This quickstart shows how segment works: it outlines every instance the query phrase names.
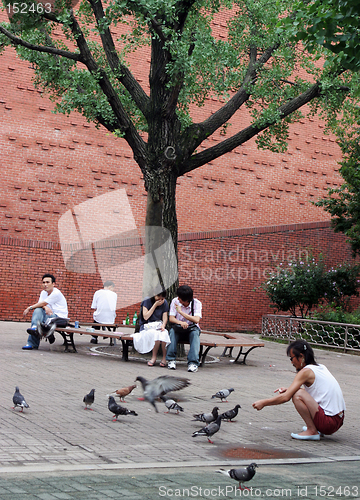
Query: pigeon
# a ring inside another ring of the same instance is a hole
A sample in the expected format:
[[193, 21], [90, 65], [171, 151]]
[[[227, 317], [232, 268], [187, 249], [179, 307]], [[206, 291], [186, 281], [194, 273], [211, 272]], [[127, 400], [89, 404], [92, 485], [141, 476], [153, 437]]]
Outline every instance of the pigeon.
[[158, 411], [155, 403], [155, 399], [166, 394], [171, 391], [176, 391], [186, 387], [191, 384], [190, 383], [189, 379], [182, 378], [170, 376], [161, 376], [151, 381], [147, 381], [144, 377], [138, 376], [136, 380], [140, 381], [142, 385], [144, 393], [144, 398], [154, 407], [156, 412], [158, 413]]
[[94, 395], [95, 389], [91, 389], [91, 390], [88, 394], [84, 396], [83, 401], [85, 404], [86, 405], [84, 409], [87, 410], [87, 409], [92, 410], [91, 406], [94, 402]]
[[177, 414], [179, 414], [179, 411], [183, 412], [184, 410], [177, 402], [172, 399], [166, 399], [166, 397], [164, 396], [159, 397], [161, 398], [168, 410], [168, 411], [164, 413], [170, 413], [172, 409], [177, 411]]
[[210, 439], [213, 435], [219, 431], [221, 423], [221, 418], [219, 415], [216, 420], [216, 421], [212, 422], [198, 431], [194, 432], [192, 436], [192, 437], [201, 436], [207, 436], [208, 442], [212, 444], [215, 444]]
[[20, 392], [18, 386], [16, 386], [14, 395], [13, 396], [13, 402], [14, 406], [13, 409], [15, 409], [17, 407], [21, 407], [21, 410], [20, 410], [22, 413], [24, 408], [29, 408], [29, 406], [26, 402], [24, 398]]
[[45, 339], [51, 344], [55, 343], [55, 339], [54, 332], [56, 327], [56, 323], [55, 322], [49, 323], [48, 321], [45, 323], [40, 322], [42, 321], [38, 321], [37, 326], [37, 335], [38, 333], [40, 339]]
[[214, 398], [220, 398], [222, 403], [224, 399], [226, 403], [227, 402], [227, 398], [230, 394], [230, 393], [234, 391], [234, 389], [232, 388], [229, 389], [224, 389], [217, 392], [216, 394], [212, 395], [212, 399]]
[[238, 403], [234, 408], [224, 412], [220, 415], [222, 420], [225, 420], [230, 422], [238, 415], [238, 411], [241, 407]]
[[226, 470], [222, 469], [216, 471], [238, 481], [239, 481], [239, 489], [241, 490], [245, 489], [250, 490], [246, 487], [242, 488], [241, 484], [251, 480], [254, 476], [256, 472], [256, 467], [258, 467], [256, 463], [251, 463], [249, 466], [242, 468]]
[[121, 406], [116, 403], [114, 397], [110, 396], [109, 395], [108, 408], [114, 415], [113, 417], [113, 421], [117, 421], [118, 416], [121, 415], [129, 415], [138, 416], [138, 415], [135, 411], [129, 410], [128, 409]]
[[114, 398], [118, 397], [120, 400], [120, 402], [125, 402], [125, 400], [124, 398], [132, 392], [137, 386], [136, 385], [133, 385], [119, 389], [108, 395], [108, 397], [111, 396], [115, 397]]
[[193, 421], [198, 421], [205, 422], [208, 424], [216, 420], [218, 416], [218, 412], [219, 408], [218, 407], [214, 407], [212, 411], [209, 413], [194, 414], [193, 417], [194, 417]]
[[54, 332], [56, 328], [56, 322], [46, 323], [38, 321], [37, 326], [37, 331], [41, 338], [49, 338]]

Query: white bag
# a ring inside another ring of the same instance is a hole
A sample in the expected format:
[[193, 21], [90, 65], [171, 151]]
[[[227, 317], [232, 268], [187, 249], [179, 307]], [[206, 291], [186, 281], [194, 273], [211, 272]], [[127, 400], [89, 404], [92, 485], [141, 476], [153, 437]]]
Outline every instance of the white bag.
[[162, 325], [162, 321], [155, 321], [145, 324], [144, 325], [144, 329], [147, 330], [151, 329], [160, 330]]

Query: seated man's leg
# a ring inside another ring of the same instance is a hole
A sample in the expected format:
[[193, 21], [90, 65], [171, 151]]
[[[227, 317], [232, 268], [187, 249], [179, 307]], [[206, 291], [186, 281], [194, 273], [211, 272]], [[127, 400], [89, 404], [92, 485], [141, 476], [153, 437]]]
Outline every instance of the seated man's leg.
[[198, 326], [194, 325], [192, 325], [192, 326], [188, 328], [190, 347], [187, 358], [188, 364], [193, 363], [197, 366], [199, 365], [200, 338], [200, 330]]
[[[29, 334], [27, 342], [27, 346], [31, 346], [33, 348], [37, 349], [39, 346], [40, 342], [40, 338], [38, 334], [37, 333], [37, 327], [38, 321], [43, 322], [46, 320], [47, 316], [44, 309], [42, 308], [37, 308], [33, 311], [31, 323], [31, 328], [27, 330]], [[30, 330], [34, 330], [34, 334], [32, 334]]]
[[166, 353], [166, 360], [169, 361], [174, 361], [176, 360], [177, 348], [178, 340], [178, 336], [175, 332], [175, 330], [171, 327], [169, 331], [169, 335], [171, 343], [168, 345]]

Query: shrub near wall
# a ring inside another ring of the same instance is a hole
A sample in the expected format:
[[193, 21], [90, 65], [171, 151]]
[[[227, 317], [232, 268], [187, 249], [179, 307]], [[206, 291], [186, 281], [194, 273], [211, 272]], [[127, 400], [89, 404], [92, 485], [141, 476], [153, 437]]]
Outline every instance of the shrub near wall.
[[[264, 280], [268, 269], [273, 269], [282, 262], [300, 256], [305, 258], [310, 246], [314, 257], [323, 252], [329, 265], [351, 259], [351, 253], [343, 235], [333, 233], [328, 222], [323, 222], [256, 228], [185, 234], [179, 235], [179, 279], [181, 284], [187, 283], [193, 287], [195, 295], [203, 304], [202, 328], [223, 331], [253, 331], [260, 332], [262, 315], [273, 312], [263, 291], [254, 289]], [[69, 315], [72, 320], [78, 319], [83, 321], [92, 319], [91, 302], [94, 291], [102, 287], [102, 282], [98, 273], [82, 274], [69, 271], [65, 268], [59, 244], [2, 238], [0, 242], [1, 290], [1, 320], [23, 321], [22, 314], [25, 308], [36, 300], [41, 289], [41, 275], [46, 272], [51, 272], [57, 277], [57, 285], [67, 298], [69, 306]], [[117, 320], [125, 319], [127, 311], [131, 317], [135, 311], [139, 311], [139, 303], [117, 311]], [[119, 296], [123, 291], [117, 290]]]

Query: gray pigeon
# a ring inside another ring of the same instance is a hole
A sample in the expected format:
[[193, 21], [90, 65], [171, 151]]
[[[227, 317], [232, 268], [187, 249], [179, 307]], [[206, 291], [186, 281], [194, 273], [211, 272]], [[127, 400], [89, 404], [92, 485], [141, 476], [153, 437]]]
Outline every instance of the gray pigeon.
[[234, 407], [234, 408], [224, 412], [220, 415], [222, 419], [230, 422], [238, 415], [238, 411], [241, 407], [239, 404]]
[[16, 386], [14, 395], [13, 396], [13, 402], [14, 406], [13, 409], [15, 409], [17, 407], [21, 407], [21, 410], [20, 410], [22, 413], [24, 408], [29, 408], [29, 406], [26, 402], [24, 398], [20, 392], [18, 386]]
[[83, 401], [85, 404], [86, 405], [84, 409], [86, 410], [87, 409], [92, 410], [91, 406], [94, 402], [94, 395], [95, 389], [91, 389], [91, 390], [88, 394], [84, 396]]
[[116, 403], [114, 397], [110, 396], [109, 395], [108, 408], [114, 415], [113, 417], [113, 421], [117, 421], [118, 416], [121, 415], [129, 415], [138, 416], [138, 415], [135, 411], [129, 410], [128, 409], [121, 406]]
[[161, 376], [151, 381], [147, 381], [144, 377], [138, 376], [135, 381], [140, 381], [142, 385], [144, 393], [144, 398], [154, 407], [156, 412], [158, 412], [155, 402], [155, 400], [161, 396], [163, 396], [167, 393], [172, 391], [176, 391], [184, 388], [191, 384], [190, 383], [189, 379], [182, 378], [170, 376]]
[[173, 410], [176, 410], [178, 415], [180, 410], [182, 412], [185, 410], [174, 400], [169, 398], [168, 400], [165, 396], [160, 396], [161, 400], [164, 402], [166, 407], [167, 407], [168, 411], [164, 413], [170, 413], [172, 409]]
[[218, 407], [214, 407], [212, 411], [209, 413], [194, 414], [193, 417], [194, 417], [193, 421], [198, 421], [205, 422], [208, 424], [216, 420], [218, 416], [218, 412], [219, 408]]
[[38, 321], [37, 326], [37, 330], [41, 338], [49, 338], [54, 332], [56, 328], [56, 322], [46, 323]]
[[253, 478], [256, 472], [256, 467], [258, 467], [256, 463], [251, 463], [249, 466], [242, 468], [226, 470], [222, 469], [215, 471], [225, 475], [239, 482], [239, 490], [248, 489], [246, 490], [250, 489], [246, 487], [242, 488], [241, 484], [249, 481]]
[[224, 399], [226, 403], [227, 402], [227, 398], [230, 394], [230, 393], [234, 391], [234, 389], [232, 388], [229, 389], [224, 389], [217, 392], [216, 394], [212, 395], [212, 399], [214, 398], [220, 398], [222, 403]]
[[216, 421], [212, 422], [200, 430], [193, 433], [192, 437], [201, 436], [207, 436], [208, 441], [212, 444], [215, 444], [210, 439], [213, 435], [219, 431], [221, 423], [221, 418], [219, 415], [216, 420]]

